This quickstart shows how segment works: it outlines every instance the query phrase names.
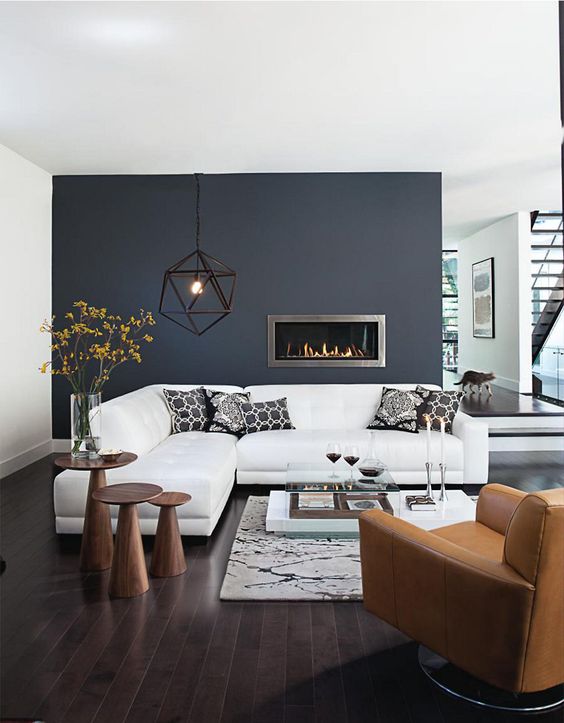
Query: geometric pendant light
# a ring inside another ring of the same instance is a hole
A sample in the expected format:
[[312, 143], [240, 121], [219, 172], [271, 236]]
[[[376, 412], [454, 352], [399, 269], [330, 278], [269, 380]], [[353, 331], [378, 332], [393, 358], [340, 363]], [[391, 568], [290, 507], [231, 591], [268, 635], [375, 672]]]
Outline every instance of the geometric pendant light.
[[236, 272], [214, 257], [200, 249], [200, 187], [199, 174], [194, 174], [196, 187], [196, 250], [174, 264], [165, 271], [159, 307], [159, 313], [191, 332], [199, 336], [216, 324], [231, 312], [236, 278]]

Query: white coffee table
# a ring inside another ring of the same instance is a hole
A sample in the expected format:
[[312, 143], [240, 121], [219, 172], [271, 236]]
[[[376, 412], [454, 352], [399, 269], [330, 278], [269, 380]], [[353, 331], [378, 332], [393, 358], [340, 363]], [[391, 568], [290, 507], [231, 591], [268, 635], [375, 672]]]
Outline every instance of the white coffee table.
[[[272, 491], [270, 494], [266, 520], [266, 531], [288, 536], [297, 537], [331, 536], [340, 537], [358, 537], [358, 519], [315, 519], [291, 518], [289, 514], [289, 495], [284, 491]], [[476, 510], [476, 503], [461, 490], [447, 490], [448, 502], [437, 502], [437, 508], [433, 511], [410, 511], [405, 502], [405, 497], [415, 491], [402, 491], [399, 517], [423, 529], [428, 530], [460, 522], [475, 520]], [[434, 495], [438, 498], [438, 490]]]

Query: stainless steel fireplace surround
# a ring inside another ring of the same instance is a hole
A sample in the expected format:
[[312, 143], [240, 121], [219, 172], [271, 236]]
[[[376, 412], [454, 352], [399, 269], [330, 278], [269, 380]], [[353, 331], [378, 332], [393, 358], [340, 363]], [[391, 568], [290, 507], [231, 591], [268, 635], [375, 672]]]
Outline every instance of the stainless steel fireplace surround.
[[385, 315], [268, 315], [268, 367], [385, 367]]

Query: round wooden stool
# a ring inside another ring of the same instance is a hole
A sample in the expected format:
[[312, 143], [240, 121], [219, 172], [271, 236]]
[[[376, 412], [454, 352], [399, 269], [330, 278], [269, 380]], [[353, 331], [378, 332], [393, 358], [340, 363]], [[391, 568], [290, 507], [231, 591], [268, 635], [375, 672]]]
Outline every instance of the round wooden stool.
[[162, 488], [157, 485], [141, 483], [125, 483], [112, 485], [96, 490], [92, 493], [92, 498], [99, 502], [119, 506], [119, 511], [110, 579], [109, 592], [110, 597], [125, 598], [141, 595], [148, 590], [149, 586], [136, 504], [147, 502], [162, 494]]
[[157, 529], [151, 561], [150, 574], [156, 577], [168, 577], [180, 575], [187, 570], [175, 507], [185, 504], [191, 500], [191, 495], [180, 492], [164, 492], [149, 502], [154, 505], [160, 507]]
[[107, 485], [105, 471], [125, 466], [137, 460], [137, 455], [127, 452], [123, 452], [115, 462], [106, 462], [101, 458], [92, 460], [72, 457], [69, 453], [55, 458], [55, 463], [59, 468], [74, 470], [89, 471], [90, 473], [85, 512], [80, 557], [80, 569], [89, 572], [106, 570], [111, 566], [113, 551], [113, 544], [111, 522], [109, 509], [93, 500], [93, 492]]

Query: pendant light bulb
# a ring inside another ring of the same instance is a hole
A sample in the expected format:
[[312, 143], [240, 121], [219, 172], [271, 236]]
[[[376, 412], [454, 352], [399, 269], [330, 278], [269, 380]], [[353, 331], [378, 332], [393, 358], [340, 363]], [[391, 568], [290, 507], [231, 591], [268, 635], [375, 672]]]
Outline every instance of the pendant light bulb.
[[191, 292], [194, 294], [201, 294], [203, 290], [203, 287], [201, 282], [197, 276], [191, 286]]

